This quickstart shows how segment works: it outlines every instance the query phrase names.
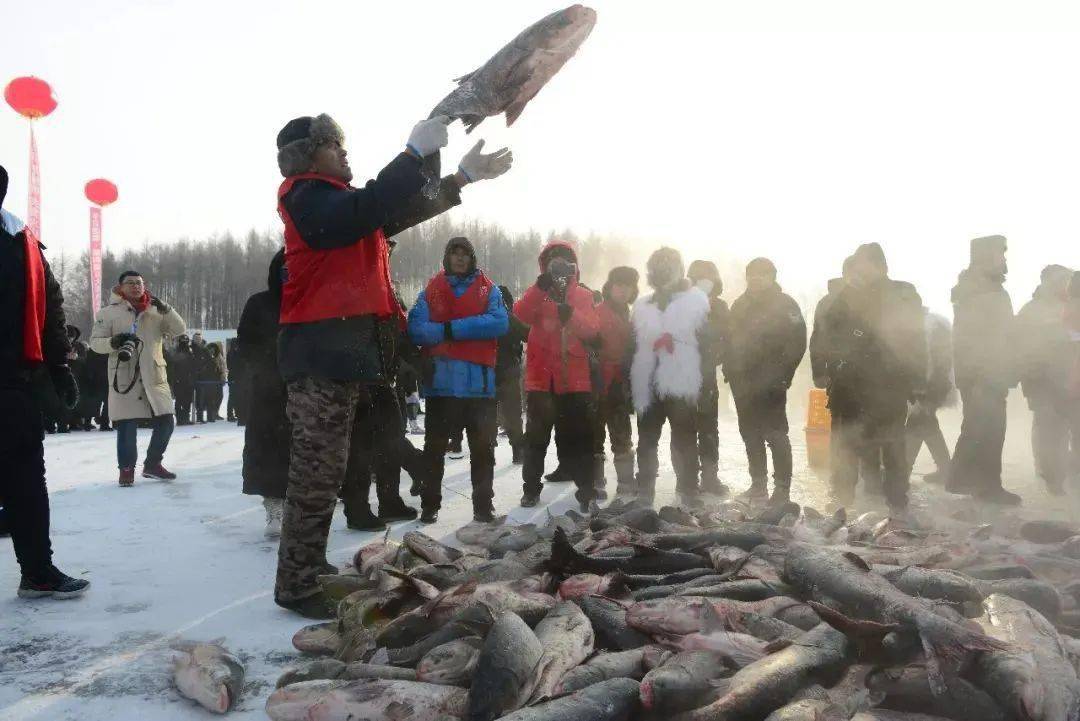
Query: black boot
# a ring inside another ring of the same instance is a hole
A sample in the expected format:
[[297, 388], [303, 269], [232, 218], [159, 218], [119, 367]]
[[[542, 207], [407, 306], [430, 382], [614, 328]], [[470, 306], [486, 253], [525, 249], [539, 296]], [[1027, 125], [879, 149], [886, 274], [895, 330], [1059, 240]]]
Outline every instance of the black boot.
[[329, 600], [323, 593], [318, 593], [298, 600], [284, 601], [275, 597], [275, 603], [281, 607], [294, 612], [306, 618], [314, 620], [328, 620], [336, 617], [336, 603]]
[[413, 508], [406, 505], [398, 496], [385, 502], [380, 501], [379, 512], [379, 519], [386, 523], [400, 521], [411, 521], [417, 518], [417, 511]]
[[531, 508], [539, 504], [540, 494], [536, 493], [525, 492], [520, 502], [520, 506], [524, 508]]
[[550, 483], [567, 483], [572, 481], [573, 479], [569, 473], [564, 470], [560, 464], [554, 471], [544, 476], [545, 480]]
[[749, 488], [741, 494], [741, 497], [748, 499], [768, 498], [768, 487], [767, 478], [761, 478], [759, 479], [753, 479]]
[[494, 509], [488, 508], [486, 509], [474, 509], [474, 521], [481, 523], [492, 523], [495, 519]]
[[521, 465], [523, 462], [523, 449], [520, 444], [512, 446], [512, 463], [515, 465]]
[[788, 484], [776, 483], [772, 494], [769, 499], [769, 505], [774, 506], [779, 506], [788, 503], [790, 500], [790, 488]]
[[428, 524], [435, 524], [438, 520], [439, 509], [435, 508], [436, 509], [423, 509], [419, 519], [421, 523]]
[[386, 526], [384, 520], [372, 514], [369, 506], [364, 505], [350, 513], [347, 517], [347, 527], [354, 530], [369, 531], [374, 531], [385, 530]]

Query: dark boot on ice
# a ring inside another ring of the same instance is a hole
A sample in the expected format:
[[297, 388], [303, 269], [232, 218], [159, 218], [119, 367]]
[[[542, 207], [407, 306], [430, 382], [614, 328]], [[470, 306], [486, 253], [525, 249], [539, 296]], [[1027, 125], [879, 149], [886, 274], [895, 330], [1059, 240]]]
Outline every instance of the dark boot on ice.
[[121, 468], [119, 472], [119, 485], [122, 487], [130, 487], [134, 485], [134, 468]]
[[790, 502], [790, 486], [780, 483], [776, 483], [773, 492], [769, 499], [769, 505], [774, 506], [780, 506]]
[[549, 483], [567, 483], [573, 481], [573, 479], [569, 473], [564, 470], [560, 464], [554, 471], [544, 476], [545, 480]]
[[353, 512], [347, 519], [347, 527], [353, 530], [368, 531], [376, 531], [385, 530], [386, 524], [383, 519], [374, 515], [371, 511], [369, 507], [365, 507]]
[[432, 509], [423, 509], [419, 519], [421, 523], [428, 524], [433, 524], [437, 522], [440, 509], [436, 508]]
[[335, 618], [337, 604], [326, 597], [324, 593], [320, 592], [302, 599], [285, 601], [275, 597], [275, 603], [281, 607], [294, 612], [306, 618], [314, 620], [326, 620]]
[[394, 498], [384, 502], [380, 501], [379, 512], [379, 519], [386, 523], [415, 520], [418, 515], [417, 510], [407, 505], [399, 498]]
[[512, 446], [512, 463], [515, 465], [521, 465], [523, 462], [523, 447], [520, 444]]
[[748, 499], [758, 499], [768, 497], [768, 487], [767, 478], [762, 478], [758, 479], [753, 479], [749, 488], [741, 494], [741, 497]]
[[984, 490], [978, 491], [973, 494], [975, 499], [990, 504], [1006, 506], [1018, 506], [1022, 504], [1022, 499], [1019, 495], [1009, 492], [999, 485], [996, 485]]

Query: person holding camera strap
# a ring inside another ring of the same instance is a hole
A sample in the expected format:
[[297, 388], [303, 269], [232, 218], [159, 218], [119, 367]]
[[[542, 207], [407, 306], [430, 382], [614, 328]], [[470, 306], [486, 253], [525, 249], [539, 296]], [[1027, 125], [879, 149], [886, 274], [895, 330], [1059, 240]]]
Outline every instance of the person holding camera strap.
[[174, 428], [174, 403], [168, 382], [162, 339], [176, 337], [186, 332], [185, 322], [175, 310], [148, 292], [144, 279], [137, 271], [129, 270], [121, 274], [118, 285], [113, 288], [109, 304], [98, 313], [90, 340], [91, 350], [109, 356], [109, 413], [117, 432], [117, 449], [120, 487], [133, 486], [137, 451], [136, 437], [139, 419], [151, 419], [152, 435], [143, 466], [142, 477], [170, 480], [177, 478], [161, 464]]

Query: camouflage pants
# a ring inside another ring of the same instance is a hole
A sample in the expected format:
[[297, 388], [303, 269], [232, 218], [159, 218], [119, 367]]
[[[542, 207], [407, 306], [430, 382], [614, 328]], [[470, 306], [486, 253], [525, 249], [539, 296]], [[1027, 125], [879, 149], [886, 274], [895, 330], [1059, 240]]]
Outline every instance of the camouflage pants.
[[346, 474], [353, 421], [358, 402], [365, 391], [360, 382], [346, 382], [310, 377], [288, 382], [287, 414], [292, 425], [289, 477], [282, 524], [275, 593], [276, 599], [287, 602], [302, 599], [319, 592], [316, 577], [323, 573], [329, 529], [336, 505], [338, 492]]

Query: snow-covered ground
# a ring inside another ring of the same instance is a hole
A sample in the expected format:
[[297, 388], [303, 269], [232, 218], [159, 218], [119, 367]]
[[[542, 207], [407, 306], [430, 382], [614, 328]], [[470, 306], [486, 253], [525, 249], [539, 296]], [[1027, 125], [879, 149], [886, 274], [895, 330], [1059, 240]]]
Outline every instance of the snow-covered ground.
[[[263, 539], [263, 513], [260, 498], [241, 495], [240, 462], [244, 431], [232, 424], [178, 427], [164, 462], [180, 476], [173, 483], [138, 479], [134, 488], [122, 489], [116, 485], [115, 435], [94, 431], [46, 438], [46, 457], [52, 506], [53, 540], [57, 564], [69, 574], [88, 577], [93, 585], [83, 600], [25, 602], [14, 597], [19, 577], [9, 540], [0, 541], [0, 719], [161, 720], [207, 718], [211, 715], [177, 694], [171, 684], [168, 643], [173, 638], [205, 640], [219, 638], [246, 663], [247, 687], [234, 719], [264, 719], [263, 704], [281, 671], [299, 658], [289, 639], [306, 621], [274, 606], [271, 595], [277, 544]], [[1078, 518], [1075, 490], [1066, 501], [1050, 501], [1032, 477], [1030, 456], [1026, 449], [1028, 426], [1022, 417], [1011, 422], [1006, 486], [1025, 494], [1025, 517]], [[516, 523], [544, 519], [547, 507], [557, 513], [573, 505], [571, 485], [546, 486], [539, 509], [519, 509], [520, 467], [511, 465], [505, 438], [497, 451], [496, 506]], [[451, 541], [453, 530], [470, 520], [468, 460], [448, 461], [444, 507], [438, 524], [423, 531]], [[795, 500], [824, 507], [823, 477], [808, 468], [799, 412], [791, 412], [796, 459]], [[745, 458], [732, 415], [722, 419], [722, 477], [738, 492], [746, 486]], [[948, 513], [971, 503], [922, 484], [919, 472], [930, 470], [924, 454], [912, 483], [917, 508]], [[376, 534], [349, 531], [340, 512], [334, 522], [329, 545], [331, 562], [343, 564]], [[669, 460], [664, 452], [658, 502], [670, 502], [674, 483]], [[945, 416], [950, 443], [955, 437], [956, 412]], [[421, 525], [414, 522], [394, 525], [394, 537]], [[145, 449], [149, 431], [139, 432], [140, 449]]]

